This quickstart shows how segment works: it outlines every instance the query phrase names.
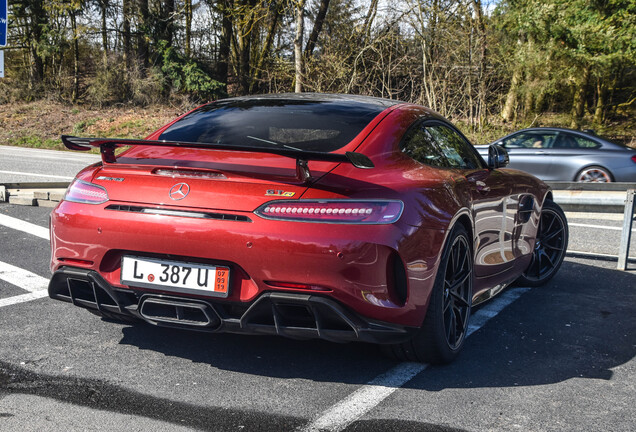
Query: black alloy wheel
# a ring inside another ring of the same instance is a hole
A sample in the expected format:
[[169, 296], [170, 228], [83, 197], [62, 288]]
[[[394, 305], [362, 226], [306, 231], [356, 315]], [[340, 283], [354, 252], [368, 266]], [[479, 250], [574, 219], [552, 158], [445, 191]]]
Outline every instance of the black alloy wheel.
[[562, 263], [567, 248], [569, 233], [566, 217], [560, 207], [551, 201], [546, 201], [542, 210], [539, 223], [535, 245], [530, 262], [527, 268], [517, 280], [517, 284], [531, 286], [539, 286], [544, 284], [556, 274]]
[[392, 358], [404, 361], [415, 361], [436, 364], [444, 364], [449, 363], [457, 357], [466, 339], [472, 302], [473, 270], [473, 254], [469, 234], [463, 225], [457, 224], [450, 232], [443, 250], [436, 278], [423, 324], [411, 339], [402, 343], [382, 346], [383, 352]]
[[444, 330], [448, 346], [453, 350], [461, 346], [467, 330], [471, 299], [470, 296], [472, 291], [470, 281], [472, 273], [472, 261], [470, 258], [470, 249], [465, 236], [457, 236], [452, 244], [449, 258], [447, 262], [444, 281], [443, 307], [444, 325]]

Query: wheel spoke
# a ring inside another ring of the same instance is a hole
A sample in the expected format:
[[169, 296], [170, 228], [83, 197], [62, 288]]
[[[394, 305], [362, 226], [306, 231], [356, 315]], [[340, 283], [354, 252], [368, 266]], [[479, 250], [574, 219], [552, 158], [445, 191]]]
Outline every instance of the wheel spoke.
[[542, 259], [543, 255], [542, 251], [539, 251], [537, 255], [538, 266], [538, 270], [537, 274], [539, 278], [541, 277], [542, 273]]
[[451, 292], [451, 296], [453, 296], [455, 303], [462, 307], [467, 307], [470, 305], [469, 304], [466, 299], [463, 298], [458, 294], [454, 292]]
[[544, 242], [548, 241], [552, 239], [563, 232], [565, 228], [561, 227], [553, 232], [552, 232], [541, 240]]
[[548, 254], [544, 252], [543, 255], [546, 258], [550, 265], [550, 268], [552, 268], [554, 267], [554, 263]]
[[459, 287], [463, 285], [470, 276], [471, 275], [471, 271], [469, 270], [463, 275], [454, 281], [450, 284], [449, 288], [451, 292], [456, 291]]
[[562, 247], [558, 247], [550, 245], [546, 243], [545, 243], [542, 245], [546, 248], [557, 251], [563, 251], [563, 249]]
[[447, 341], [450, 341], [451, 334], [454, 321], [453, 312], [451, 308], [448, 314], [447, 320], [445, 315], [446, 326], [445, 330], [446, 336]]
[[444, 299], [443, 311], [444, 315], [452, 305], [453, 301], [452, 302], [452, 298], [450, 295]]
[[449, 329], [447, 341], [448, 341], [450, 345], [454, 345], [456, 341], [456, 315], [453, 309], [451, 309], [451, 313]]
[[463, 315], [463, 313], [459, 310], [455, 313], [457, 325], [457, 329], [459, 329], [460, 330], [459, 337], [464, 333], [465, 329], [465, 321]]
[[[550, 221], [550, 223], [548, 227], [546, 229], [542, 230], [542, 233], [548, 233], [550, 232], [552, 227], [554, 223], [556, 218], [553, 217]], [[543, 237], [542, 235], [541, 237]]]

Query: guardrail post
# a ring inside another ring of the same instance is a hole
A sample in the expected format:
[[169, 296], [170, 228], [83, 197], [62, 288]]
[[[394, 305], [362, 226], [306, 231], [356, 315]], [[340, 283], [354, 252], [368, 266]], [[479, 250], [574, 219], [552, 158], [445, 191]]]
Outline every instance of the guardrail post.
[[636, 190], [632, 189], [627, 191], [627, 195], [625, 203], [623, 227], [622, 231], [620, 248], [619, 250], [617, 270], [626, 270], [631, 237], [632, 225], [633, 224], [635, 199]]

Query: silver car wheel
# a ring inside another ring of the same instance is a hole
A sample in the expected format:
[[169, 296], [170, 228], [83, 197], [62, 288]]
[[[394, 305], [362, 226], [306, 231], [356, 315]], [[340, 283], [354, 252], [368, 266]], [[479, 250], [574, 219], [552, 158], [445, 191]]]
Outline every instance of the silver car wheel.
[[576, 181], [579, 182], [612, 182], [611, 176], [605, 169], [598, 167], [588, 167], [581, 171], [577, 176]]

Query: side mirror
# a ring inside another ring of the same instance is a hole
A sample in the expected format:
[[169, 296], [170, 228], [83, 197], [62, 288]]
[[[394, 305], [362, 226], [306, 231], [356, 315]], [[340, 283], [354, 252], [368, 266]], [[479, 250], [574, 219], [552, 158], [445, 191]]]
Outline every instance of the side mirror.
[[506, 150], [502, 146], [495, 144], [489, 145], [488, 156], [488, 165], [489, 169], [493, 169], [502, 168], [509, 164], [509, 156]]

